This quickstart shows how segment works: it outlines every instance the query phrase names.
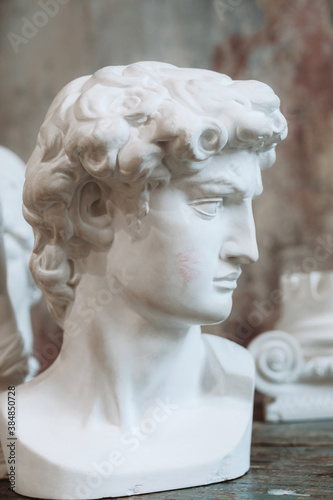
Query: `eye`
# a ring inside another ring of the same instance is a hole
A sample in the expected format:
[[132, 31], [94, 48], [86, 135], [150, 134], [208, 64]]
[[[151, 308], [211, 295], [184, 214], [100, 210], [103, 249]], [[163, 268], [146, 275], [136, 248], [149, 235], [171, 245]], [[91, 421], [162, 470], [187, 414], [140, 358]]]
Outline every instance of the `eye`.
[[211, 198], [207, 199], [200, 199], [189, 204], [195, 211], [199, 216], [205, 219], [212, 219], [222, 210], [223, 206], [223, 198]]

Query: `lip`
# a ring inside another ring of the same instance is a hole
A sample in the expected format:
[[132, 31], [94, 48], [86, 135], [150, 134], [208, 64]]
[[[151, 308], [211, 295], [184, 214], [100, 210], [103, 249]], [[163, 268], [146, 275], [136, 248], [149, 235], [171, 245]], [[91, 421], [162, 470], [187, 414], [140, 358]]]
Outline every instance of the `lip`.
[[232, 281], [228, 280], [230, 281], [214, 281], [214, 284], [217, 288], [229, 291], [232, 291], [236, 289], [237, 287], [237, 281]]
[[218, 277], [213, 279], [213, 283], [219, 288], [226, 290], [231, 290], [231, 291], [237, 288], [237, 280], [241, 274], [241, 271], [237, 272], [234, 272], [229, 274], [225, 276]]

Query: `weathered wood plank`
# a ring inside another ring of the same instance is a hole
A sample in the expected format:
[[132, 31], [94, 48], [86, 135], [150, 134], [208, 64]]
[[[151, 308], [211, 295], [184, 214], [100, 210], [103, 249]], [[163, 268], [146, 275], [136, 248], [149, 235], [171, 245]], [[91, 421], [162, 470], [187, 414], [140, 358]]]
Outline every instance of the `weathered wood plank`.
[[[271, 500], [280, 499], [284, 500], [302, 498], [313, 500], [333, 500], [333, 422], [311, 422], [296, 424], [268, 424], [260, 422], [254, 422], [251, 469], [248, 474], [238, 480], [201, 487], [130, 497], [136, 500]], [[0, 480], [0, 500], [17, 500], [18, 496], [8, 490], [9, 482]], [[279, 491], [285, 493], [278, 496]], [[286, 494], [289, 490], [293, 494]]]
[[301, 422], [282, 424], [284, 423], [274, 424], [258, 422], [254, 422], [253, 427], [252, 445], [261, 444], [281, 446], [290, 445], [297, 446], [332, 446], [333, 440], [333, 421], [318, 421], [314, 422]]

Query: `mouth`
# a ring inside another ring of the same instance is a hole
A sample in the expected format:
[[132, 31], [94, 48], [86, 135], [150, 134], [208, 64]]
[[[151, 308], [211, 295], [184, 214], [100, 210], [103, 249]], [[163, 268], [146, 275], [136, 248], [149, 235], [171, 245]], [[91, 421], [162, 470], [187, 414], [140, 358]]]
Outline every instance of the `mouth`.
[[235, 290], [237, 287], [237, 280], [239, 277], [241, 273], [241, 271], [237, 271], [239, 272], [234, 272], [229, 274], [225, 276], [214, 278], [213, 281], [214, 285], [221, 289], [231, 291]]

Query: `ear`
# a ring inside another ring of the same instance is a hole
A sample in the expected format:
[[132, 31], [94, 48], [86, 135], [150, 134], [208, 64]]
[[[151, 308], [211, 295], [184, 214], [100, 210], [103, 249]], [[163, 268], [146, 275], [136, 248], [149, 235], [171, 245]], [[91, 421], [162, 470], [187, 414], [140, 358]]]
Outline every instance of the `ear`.
[[77, 192], [75, 195], [76, 202], [72, 205], [74, 213], [71, 214], [75, 227], [74, 231], [79, 238], [90, 244], [93, 250], [106, 250], [111, 244], [113, 239], [112, 220], [112, 215], [111, 188], [104, 183], [90, 180], [78, 188]]

